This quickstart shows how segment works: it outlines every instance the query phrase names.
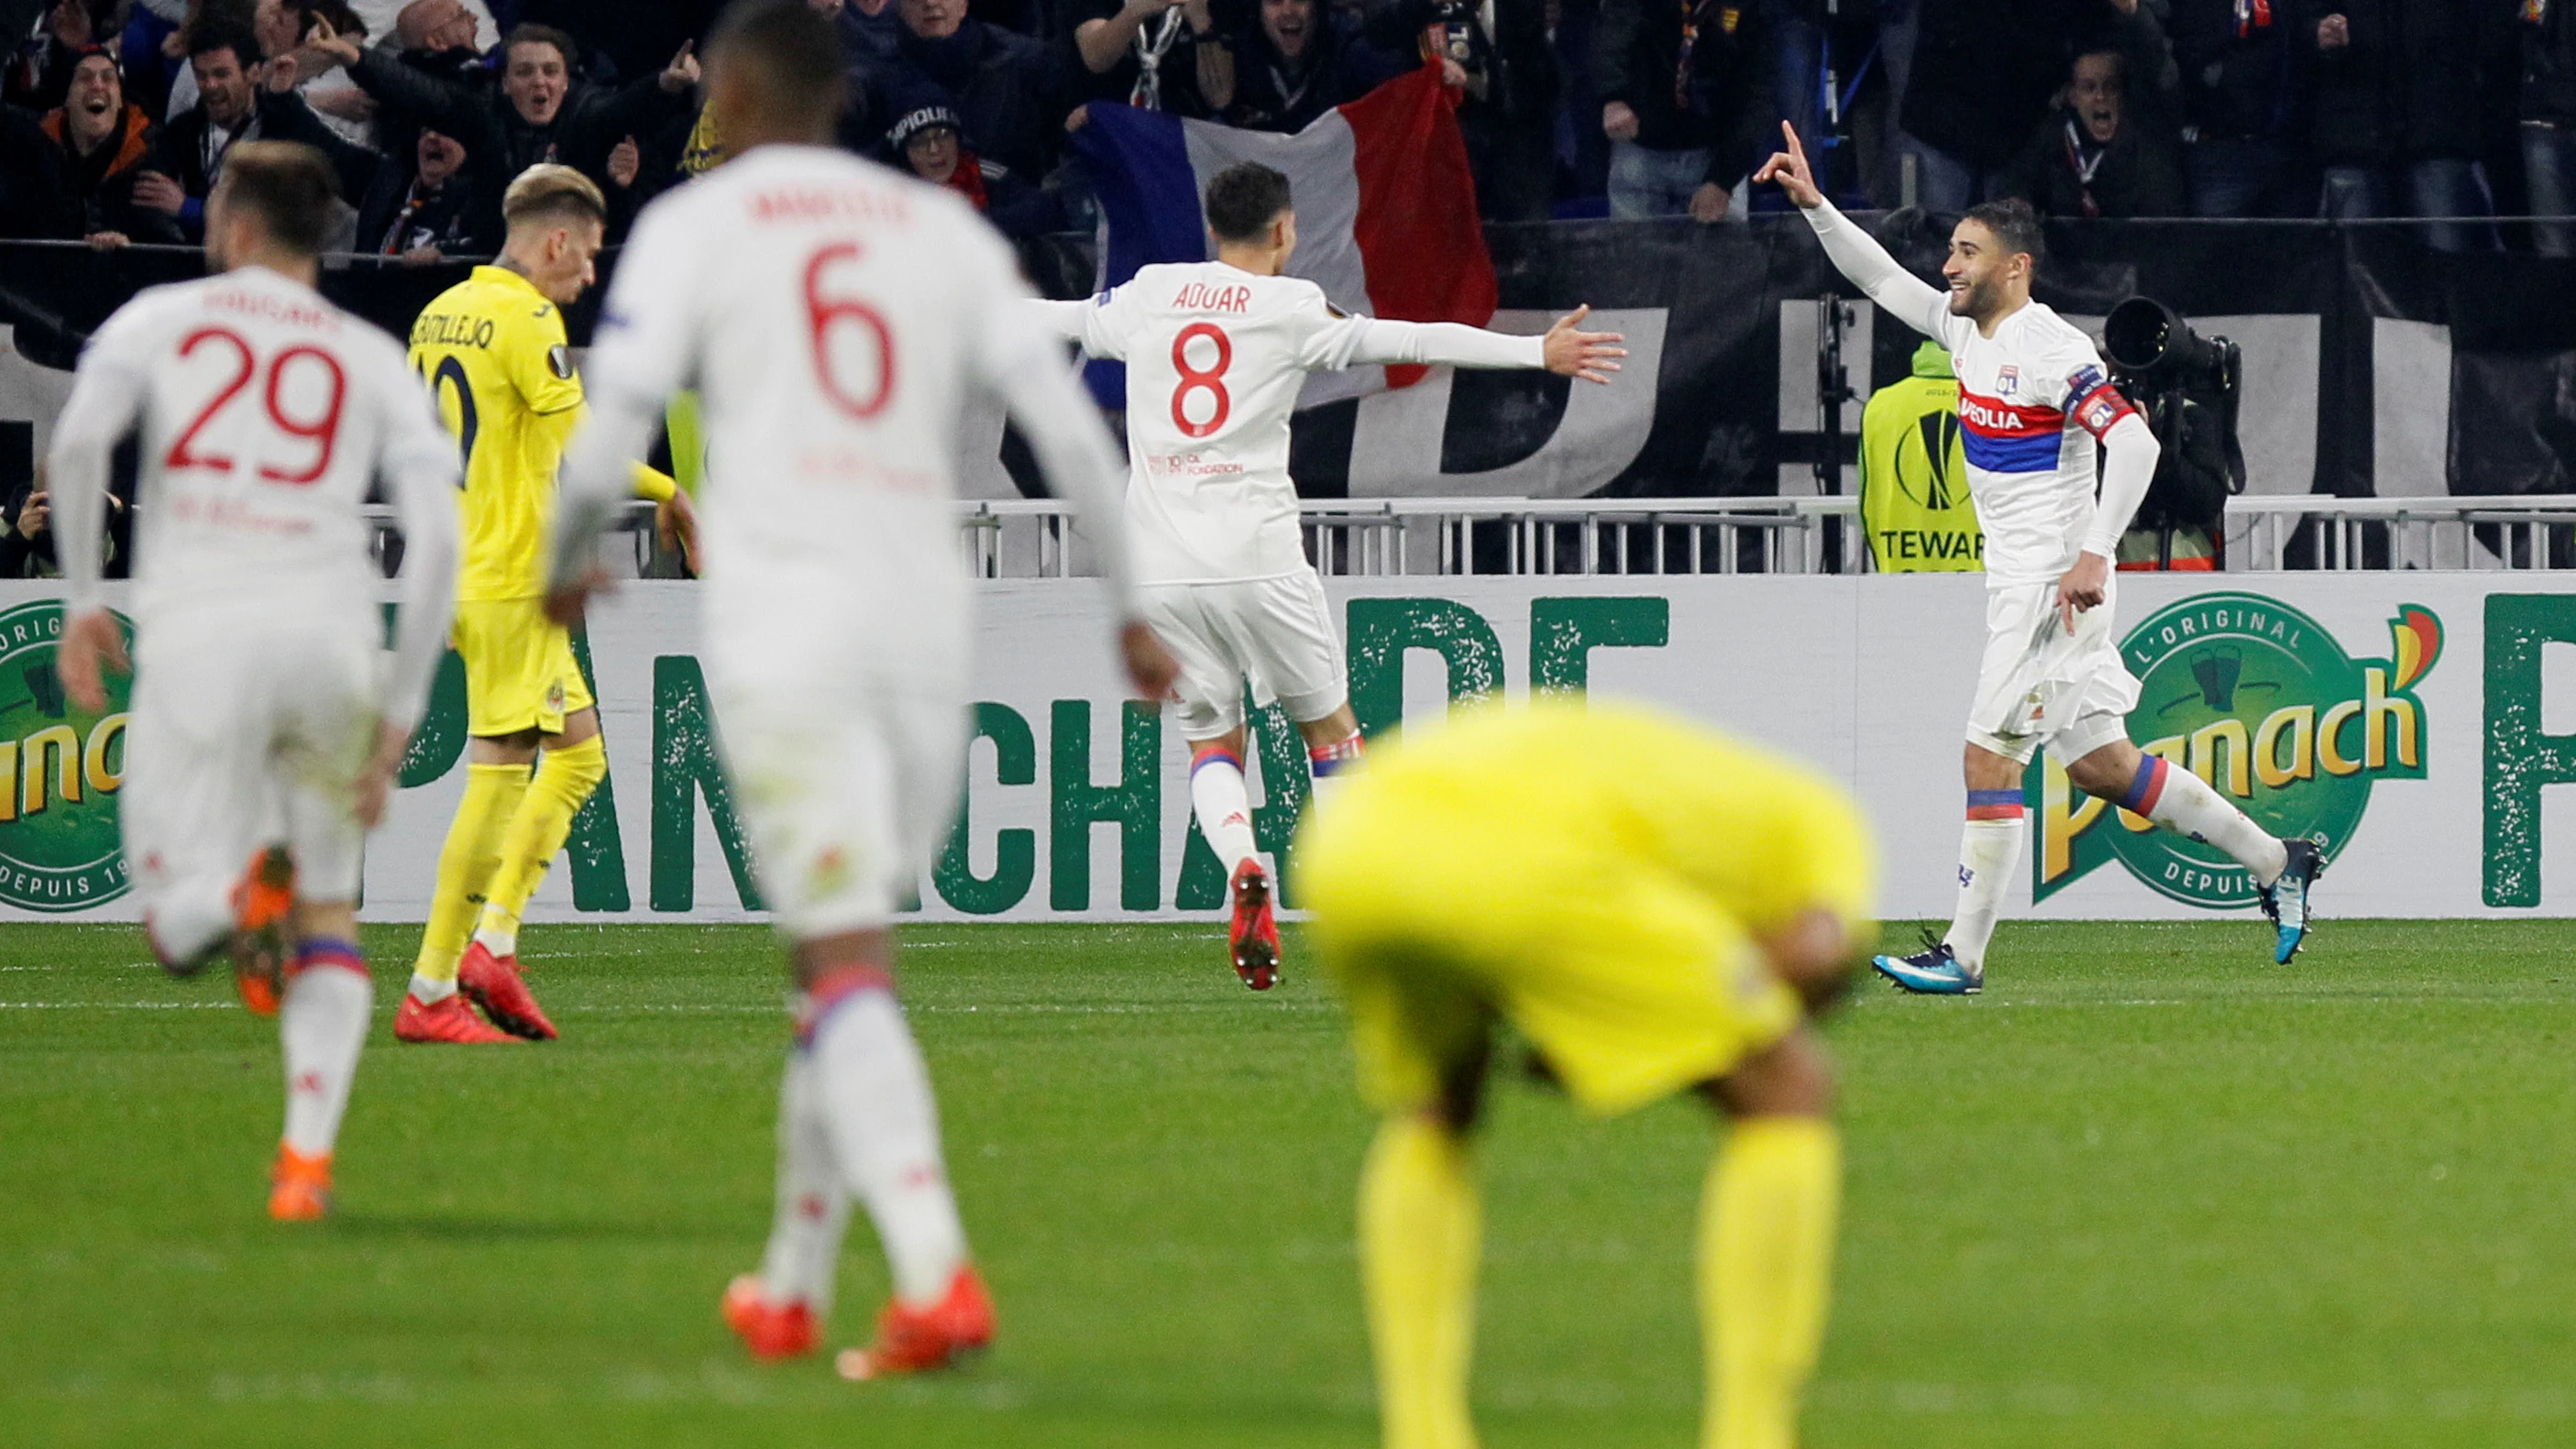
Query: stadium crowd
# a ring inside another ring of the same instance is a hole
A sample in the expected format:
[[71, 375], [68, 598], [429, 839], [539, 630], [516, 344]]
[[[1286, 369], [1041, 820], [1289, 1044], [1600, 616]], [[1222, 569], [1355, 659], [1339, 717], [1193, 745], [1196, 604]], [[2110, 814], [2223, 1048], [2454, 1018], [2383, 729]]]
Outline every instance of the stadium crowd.
[[[843, 145], [964, 192], [1013, 235], [1090, 227], [1093, 185], [1068, 137], [1093, 103], [1129, 104], [1255, 130], [1291, 131], [1430, 58], [1454, 85], [1481, 206], [1490, 220], [1683, 214], [1714, 223], [1745, 207], [1745, 174], [1785, 118], [1827, 158], [1826, 179], [1850, 201], [1951, 210], [2009, 194], [2060, 217], [2431, 217], [2437, 246], [2576, 254], [2576, 225], [2497, 229], [2483, 217], [2576, 215], [2576, 0], [1247, 0], [817, 0], [845, 37], [852, 101], [838, 131]], [[422, 259], [490, 251], [502, 186], [528, 164], [549, 158], [580, 168], [611, 196], [615, 235], [646, 199], [721, 159], [689, 41], [713, 18], [709, 0], [0, 0], [8, 50], [0, 116], [0, 236], [180, 243], [200, 235], [202, 198], [226, 148], [244, 137], [305, 140], [326, 149], [343, 181], [339, 249]]]

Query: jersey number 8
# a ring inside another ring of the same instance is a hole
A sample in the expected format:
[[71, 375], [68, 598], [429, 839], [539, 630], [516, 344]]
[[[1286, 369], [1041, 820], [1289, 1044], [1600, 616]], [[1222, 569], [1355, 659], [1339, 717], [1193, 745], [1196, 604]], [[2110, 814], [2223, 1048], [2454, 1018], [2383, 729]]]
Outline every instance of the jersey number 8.
[[[1184, 436], [1194, 439], [1209, 437], [1223, 426], [1230, 413], [1231, 399], [1222, 379], [1230, 367], [1232, 352], [1230, 338], [1218, 325], [1200, 321], [1182, 329], [1175, 338], [1170, 357], [1181, 382], [1172, 397], [1171, 414], [1174, 424]], [[1202, 338], [1213, 342], [1216, 350], [1212, 367], [1202, 369], [1194, 367], [1187, 352], [1191, 343]], [[1186, 405], [1193, 392], [1204, 391], [1212, 396], [1212, 406], [1205, 422], [1192, 422]]]

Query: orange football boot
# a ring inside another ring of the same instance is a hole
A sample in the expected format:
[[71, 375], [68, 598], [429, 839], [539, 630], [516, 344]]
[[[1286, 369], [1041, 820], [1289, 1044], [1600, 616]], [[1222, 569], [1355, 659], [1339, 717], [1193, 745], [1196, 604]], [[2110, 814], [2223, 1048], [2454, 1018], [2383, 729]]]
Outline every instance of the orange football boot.
[[557, 1033], [528, 990], [515, 957], [498, 958], [478, 941], [469, 945], [459, 964], [458, 983], [460, 991], [477, 1005], [495, 1026], [508, 1033], [531, 1040], [555, 1040]]
[[231, 940], [231, 957], [235, 969], [237, 990], [245, 1006], [257, 1016], [275, 1016], [282, 998], [284, 970], [295, 948], [290, 933], [295, 895], [295, 868], [291, 857], [282, 845], [269, 845], [254, 855], [231, 896], [236, 925]]
[[1264, 992], [1277, 983], [1281, 947], [1273, 912], [1270, 877], [1257, 861], [1247, 860], [1240, 865], [1232, 878], [1233, 914], [1229, 935], [1230, 953], [1239, 976], [1248, 989]]
[[970, 1265], [959, 1269], [942, 1301], [926, 1309], [909, 1308], [898, 1299], [890, 1300], [879, 1316], [875, 1342], [863, 1349], [845, 1349], [836, 1357], [836, 1370], [844, 1379], [859, 1380], [929, 1371], [957, 1365], [988, 1347], [995, 1333], [995, 1311], [981, 1278]]
[[819, 1347], [819, 1327], [807, 1303], [799, 1299], [776, 1305], [763, 1298], [759, 1276], [745, 1273], [730, 1281], [721, 1301], [721, 1314], [726, 1325], [739, 1336], [755, 1359], [772, 1361], [804, 1356]]
[[312, 1221], [326, 1217], [331, 1207], [330, 1153], [307, 1157], [281, 1142], [272, 1171], [272, 1190], [267, 1208], [272, 1219], [283, 1222]]
[[426, 1003], [407, 992], [398, 1010], [393, 1033], [401, 1042], [470, 1044], [515, 1043], [519, 1038], [490, 1025], [477, 1015], [460, 992], [445, 997], [434, 1003]]

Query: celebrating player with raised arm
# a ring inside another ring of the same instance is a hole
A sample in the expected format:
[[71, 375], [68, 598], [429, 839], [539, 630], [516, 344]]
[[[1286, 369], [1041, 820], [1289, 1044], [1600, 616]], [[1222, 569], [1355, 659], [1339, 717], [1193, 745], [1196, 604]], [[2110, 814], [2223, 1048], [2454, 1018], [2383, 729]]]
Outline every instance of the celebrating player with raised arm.
[[802, 996], [782, 1090], [776, 1216], [763, 1268], [726, 1291], [724, 1315], [758, 1357], [810, 1352], [829, 1299], [850, 1198], [866, 1203], [891, 1264], [894, 1290], [872, 1346], [840, 1360], [853, 1377], [937, 1367], [988, 1342], [994, 1322], [946, 1181], [927, 1070], [893, 994], [893, 915], [952, 822], [965, 749], [971, 597], [953, 510], [957, 431], [970, 391], [1002, 399], [1058, 491], [1083, 509], [1100, 550], [1129, 677], [1147, 698], [1168, 690], [1174, 665], [1137, 613], [1118, 506], [1114, 447], [1055, 344], [1017, 304], [1027, 293], [1007, 246], [958, 197], [831, 148], [844, 76], [837, 31], [801, 0], [743, 0], [725, 14], [708, 46], [711, 109], [735, 158], [646, 208], [621, 259], [590, 361], [595, 413], [569, 453], [552, 557], [552, 612], [568, 618], [597, 581], [593, 547], [670, 393], [700, 388], [711, 460], [704, 495], [706, 665], [727, 770], [753, 843], [763, 894], [791, 943]]
[[[139, 423], [142, 437], [134, 692], [121, 809], [123, 843], [154, 948], [169, 970], [185, 975], [229, 945], [247, 1003], [279, 1013], [289, 1095], [269, 1211], [282, 1220], [326, 1213], [332, 1153], [373, 1002], [355, 923], [363, 833], [379, 819], [444, 645], [456, 575], [455, 457], [393, 340], [327, 302], [313, 289], [336, 178], [322, 154], [300, 144], [244, 141], [232, 147], [207, 207], [208, 279], [147, 289], [109, 318], [88, 347], [55, 432], [48, 466], [70, 613], [58, 656], [66, 693], [85, 710], [105, 708], [101, 665], [119, 662], [118, 627], [100, 601], [100, 547], [111, 449]], [[407, 546], [392, 668], [380, 682], [379, 585], [362, 505], [379, 476], [390, 485]]]
[[1300, 728], [1317, 782], [1361, 752], [1359, 728], [1349, 707], [1342, 649], [1317, 575], [1304, 554], [1295, 489], [1288, 472], [1292, 412], [1308, 372], [1375, 364], [1429, 364], [1490, 369], [1539, 369], [1606, 385], [1625, 353], [1619, 335], [1578, 331], [1588, 307], [1559, 320], [1544, 336], [1511, 336], [1457, 324], [1392, 322], [1338, 311], [1314, 282], [1282, 275], [1298, 240], [1288, 178], [1261, 163], [1241, 162], [1211, 178], [1203, 200], [1215, 261], [1147, 266], [1122, 285], [1085, 301], [1027, 303], [1092, 357], [1126, 361], [1131, 471], [1126, 497], [1146, 617], [1181, 662], [1176, 721], [1192, 747], [1191, 796], [1198, 823], [1231, 878], [1230, 952], [1241, 980], [1256, 991], [1275, 984], [1279, 954], [1269, 876], [1259, 859], [1242, 765], [1247, 742], [1241, 702], [1248, 683], [1259, 700], [1277, 699]]
[[[1982, 990], [1985, 952], [2023, 845], [2023, 770], [2042, 745], [2063, 763], [2074, 787], [2223, 851], [2247, 868], [2276, 927], [2275, 960], [2287, 963], [2308, 931], [2310, 889], [2324, 862], [2315, 843], [2273, 838], [2191, 772], [2144, 754], [2128, 739], [2126, 716], [2139, 694], [2113, 640], [2113, 555], [2153, 478], [2161, 449], [2145, 422], [2110, 382], [2091, 339], [2029, 296], [2042, 234], [2025, 203], [1990, 203], [1973, 208], [1951, 234], [1946, 296], [1912, 276], [1818, 191], [1796, 133], [1784, 125], [1788, 149], [1766, 161], [1754, 179], [1778, 182], [1807, 218], [1837, 268], [1898, 319], [1940, 341], [1953, 352], [1969, 486], [1987, 535], [1988, 637], [1966, 733], [1964, 767], [1967, 801], [1956, 914], [1945, 938], [1915, 956], [1874, 958], [1875, 967], [1901, 988], [1959, 995]], [[2104, 452], [2097, 497], [2095, 439]]]
[[[597, 186], [574, 168], [543, 163], [518, 175], [503, 197], [506, 237], [497, 258], [433, 300], [413, 323], [409, 356], [465, 455], [464, 555], [453, 641], [466, 670], [469, 747], [466, 787], [446, 839], [411, 983], [395, 1019], [395, 1036], [406, 1043], [498, 1043], [557, 1035], [522, 978], [516, 950], [521, 914], [568, 837], [574, 817], [608, 771], [596, 711], [566, 629], [542, 616], [543, 548], [559, 462], [584, 403], [560, 312], [589, 288], [604, 234], [607, 206]], [[689, 501], [666, 475], [638, 466], [632, 491], [657, 502], [663, 536], [687, 547], [694, 528]]]

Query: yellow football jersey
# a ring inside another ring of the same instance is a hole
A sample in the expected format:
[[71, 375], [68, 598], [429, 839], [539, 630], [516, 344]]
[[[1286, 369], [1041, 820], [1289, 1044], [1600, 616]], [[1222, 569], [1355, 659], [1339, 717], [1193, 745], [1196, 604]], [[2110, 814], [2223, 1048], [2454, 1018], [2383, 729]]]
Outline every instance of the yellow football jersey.
[[[464, 452], [463, 548], [458, 595], [460, 602], [524, 598], [544, 592], [546, 532], [552, 516], [560, 454], [583, 413], [583, 391], [572, 364], [560, 311], [528, 279], [504, 267], [478, 266], [465, 281], [441, 294], [417, 317], [410, 335], [409, 362], [430, 387], [441, 415]], [[673, 492], [667, 476], [638, 468], [638, 493], [658, 501]]]
[[[1372, 822], [1435, 821], [1458, 834], [1454, 855], [1494, 879], [1576, 878], [1631, 862], [1655, 867], [1697, 890], [1757, 937], [1820, 905], [1857, 924], [1871, 919], [1877, 867], [1866, 824], [1846, 791], [1802, 765], [1659, 711], [1626, 703], [1541, 701], [1526, 707], [1488, 707], [1466, 713], [1412, 748], [1400, 741], [1369, 758], [1316, 822], [1317, 833], [1333, 833], [1334, 815], [1355, 804]], [[1484, 896], [1493, 912], [1508, 918], [1513, 908], [1508, 890]]]

